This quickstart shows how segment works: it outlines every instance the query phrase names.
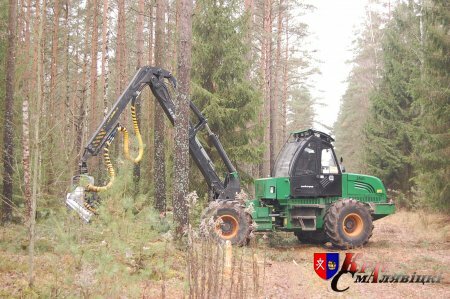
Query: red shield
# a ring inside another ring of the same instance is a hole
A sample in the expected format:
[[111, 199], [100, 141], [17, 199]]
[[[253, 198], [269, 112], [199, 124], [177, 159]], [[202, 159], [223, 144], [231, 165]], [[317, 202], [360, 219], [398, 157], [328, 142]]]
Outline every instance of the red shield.
[[325, 280], [326, 280], [326, 253], [314, 253], [314, 269], [318, 276]]

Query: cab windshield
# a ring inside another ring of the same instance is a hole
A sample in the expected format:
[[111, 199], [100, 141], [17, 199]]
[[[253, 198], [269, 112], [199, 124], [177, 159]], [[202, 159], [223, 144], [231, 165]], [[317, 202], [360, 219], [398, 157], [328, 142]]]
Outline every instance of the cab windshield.
[[289, 173], [291, 161], [292, 161], [293, 157], [298, 149], [301, 148], [300, 143], [297, 141], [288, 141], [284, 146], [281, 151], [278, 157], [273, 170], [273, 177], [289, 177]]

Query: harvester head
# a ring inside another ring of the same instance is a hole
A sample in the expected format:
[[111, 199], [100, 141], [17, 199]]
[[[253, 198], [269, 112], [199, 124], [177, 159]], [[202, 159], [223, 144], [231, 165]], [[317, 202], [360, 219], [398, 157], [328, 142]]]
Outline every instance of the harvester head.
[[87, 223], [89, 222], [91, 218], [95, 213], [94, 209], [92, 207], [92, 199], [89, 199], [85, 186], [89, 185], [94, 185], [94, 177], [87, 175], [81, 175], [72, 177], [72, 185], [71, 192], [67, 193], [66, 200], [66, 205], [71, 209], [77, 212], [82, 219]]

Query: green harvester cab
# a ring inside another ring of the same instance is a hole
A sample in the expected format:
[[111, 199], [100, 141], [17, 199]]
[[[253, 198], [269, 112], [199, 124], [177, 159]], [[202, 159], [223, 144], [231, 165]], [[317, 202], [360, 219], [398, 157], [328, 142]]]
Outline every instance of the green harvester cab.
[[292, 133], [279, 154], [270, 177], [255, 180], [255, 199], [246, 204], [253, 207], [251, 216], [256, 225], [255, 231], [292, 231], [302, 242], [315, 243], [320, 243], [329, 241], [338, 248], [349, 248], [363, 245], [367, 243], [372, 234], [373, 226], [372, 221], [396, 212], [394, 204], [388, 200], [385, 187], [380, 179], [373, 176], [343, 172], [343, 167], [338, 163], [332, 143], [335, 139], [324, 133], [310, 129]]

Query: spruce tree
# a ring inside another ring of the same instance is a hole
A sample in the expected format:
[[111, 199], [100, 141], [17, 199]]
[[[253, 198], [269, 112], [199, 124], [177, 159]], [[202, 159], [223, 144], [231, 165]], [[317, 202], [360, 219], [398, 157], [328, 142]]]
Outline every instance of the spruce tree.
[[394, 13], [393, 19], [388, 25], [383, 42], [383, 60], [384, 68], [380, 84], [371, 96], [371, 106], [370, 115], [365, 131], [366, 139], [365, 154], [369, 172], [381, 178], [389, 188], [401, 191], [409, 198], [411, 198], [413, 185], [413, 175], [412, 154], [413, 149], [412, 138], [414, 134], [413, 120], [415, 116], [414, 101], [415, 88], [420, 74], [420, 56], [416, 54], [420, 42], [417, 38], [419, 29], [418, 20], [413, 3], [409, 4], [400, 4]]
[[[251, 64], [246, 58], [250, 45], [244, 43], [248, 28], [246, 24], [248, 18], [237, 0], [222, 1], [202, 0], [196, 2], [196, 8], [193, 23], [193, 38], [192, 97], [194, 102], [207, 117], [211, 128], [219, 137], [228, 155], [240, 172], [241, 176], [245, 176], [244, 172], [239, 167], [240, 163], [253, 163], [257, 162], [260, 152], [258, 147], [250, 142], [258, 131], [255, 123], [261, 104], [260, 93], [255, 89], [256, 84], [248, 80], [248, 74]], [[215, 151], [210, 151], [213, 161], [219, 161], [220, 159]], [[219, 173], [225, 170], [217, 164]]]
[[448, 177], [450, 176], [450, 83], [450, 7], [449, 1], [439, 0], [428, 1], [425, 9], [424, 20], [422, 36], [424, 44], [424, 62], [421, 87], [419, 92], [420, 114], [416, 121], [420, 130], [415, 143], [415, 158], [414, 162], [417, 172], [417, 181], [419, 188], [422, 192], [421, 196], [434, 205], [440, 208], [450, 209], [450, 204], [448, 200], [450, 192], [450, 185]]

